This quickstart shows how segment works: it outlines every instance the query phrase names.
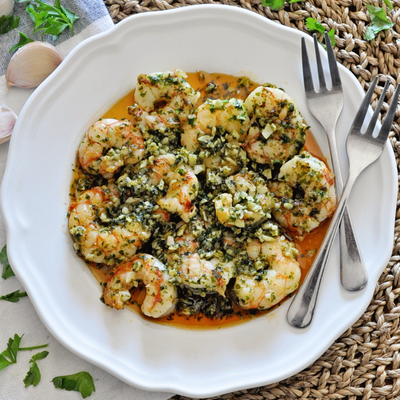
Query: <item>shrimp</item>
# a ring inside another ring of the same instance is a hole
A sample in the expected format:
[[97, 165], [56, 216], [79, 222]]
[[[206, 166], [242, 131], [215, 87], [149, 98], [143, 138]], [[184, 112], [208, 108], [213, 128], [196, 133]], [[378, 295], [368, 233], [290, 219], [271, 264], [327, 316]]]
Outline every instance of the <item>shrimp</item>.
[[199, 158], [207, 172], [206, 181], [215, 184], [221, 184], [224, 178], [231, 175], [246, 165], [247, 161], [246, 153], [239, 141], [244, 137], [249, 125], [249, 118], [241, 100], [233, 98], [229, 100], [208, 100], [197, 108], [191, 121], [191, 126], [186, 126], [181, 136], [181, 143], [188, 151], [193, 152], [200, 151]]
[[168, 189], [166, 195], [157, 200], [157, 204], [163, 209], [172, 213], [177, 213], [187, 223], [196, 213], [196, 208], [192, 203], [197, 196], [199, 188], [199, 182], [192, 168], [188, 165], [181, 162], [177, 163], [174, 155], [171, 154], [155, 157], [149, 168], [151, 169], [149, 183], [152, 185], [159, 185], [163, 181], [168, 185]]
[[301, 276], [301, 271], [299, 264], [296, 260], [297, 251], [292, 243], [287, 240], [283, 235], [271, 241], [262, 242], [254, 238], [246, 247], [247, 254], [251, 260], [264, 263], [264, 269], [255, 276], [251, 276], [243, 274], [237, 276], [235, 282], [233, 290], [236, 295], [239, 305], [245, 309], [254, 309], [265, 310], [279, 303], [288, 295], [298, 288]]
[[231, 193], [223, 193], [217, 196], [214, 201], [216, 215], [220, 223], [226, 226], [231, 227], [235, 226], [242, 228], [248, 225], [253, 225], [271, 217], [270, 212], [276, 202], [270, 193], [266, 183], [261, 176], [253, 172], [245, 170], [226, 179], [226, 185]]
[[334, 176], [322, 161], [314, 157], [307, 152], [303, 152], [298, 156], [296, 156], [282, 166], [278, 176], [278, 181], [271, 184], [270, 189], [280, 202], [280, 206], [274, 209], [273, 214], [276, 220], [284, 227], [296, 232], [301, 236], [306, 232], [309, 232], [321, 224], [321, 222], [332, 215], [336, 208], [337, 202], [334, 180]]
[[146, 288], [146, 295], [143, 303], [141, 307], [142, 312], [147, 316], [155, 318], [160, 318], [170, 314], [175, 308], [177, 296], [177, 289], [169, 280], [168, 272], [164, 264], [160, 262], [157, 258], [147, 254], [138, 254], [129, 261], [119, 266], [107, 282], [104, 291], [104, 302], [113, 308], [118, 309], [123, 309], [125, 304], [131, 299], [130, 289], [138, 286], [139, 282], [143, 282]]
[[215, 253], [214, 255], [209, 255], [204, 252], [199, 243], [196, 236], [196, 227], [190, 227], [186, 226], [186, 229], [182, 236], [174, 238], [171, 236], [167, 239], [170, 243], [166, 256], [167, 264], [171, 274], [175, 275], [178, 282], [192, 289], [203, 292], [216, 292], [222, 296], [225, 296], [225, 291], [230, 279], [232, 278], [234, 270], [233, 262], [225, 259], [222, 254]]
[[222, 131], [228, 133], [228, 141], [236, 141], [246, 133], [249, 127], [249, 118], [242, 100], [232, 98], [228, 100], [220, 100], [222, 99], [212, 100], [208, 99], [195, 110], [193, 117], [190, 121], [191, 126], [187, 126], [181, 136], [181, 144], [189, 151], [194, 152], [199, 148], [212, 141], [216, 134]]
[[162, 130], [169, 128], [178, 128], [183, 124], [187, 123], [188, 116], [193, 110], [195, 105], [199, 99], [200, 93], [193, 89], [186, 80], [187, 75], [182, 70], [175, 70], [174, 72], [170, 71], [153, 73], [148, 75], [142, 74], [138, 76], [136, 89], [134, 95], [135, 102], [148, 114], [145, 117], [146, 121], [155, 129]]
[[280, 89], [262, 86], [260, 86], [250, 93], [244, 103], [251, 120], [251, 126], [245, 138], [244, 143], [245, 148], [250, 159], [261, 164], [267, 164], [270, 168], [274, 168], [276, 163], [281, 165], [289, 159], [300, 152], [304, 146], [307, 127], [302, 117], [294, 100]]
[[130, 122], [126, 120], [106, 119], [100, 119], [87, 131], [78, 149], [78, 158], [81, 165], [84, 170], [94, 175], [100, 174], [107, 179], [111, 178], [115, 172], [119, 170], [122, 166], [136, 163], [142, 159], [144, 155], [144, 142], [141, 131]]
[[107, 208], [112, 205], [113, 199], [113, 195], [110, 190], [99, 187], [95, 187], [80, 194], [75, 202], [70, 204], [69, 213], [69, 231], [73, 238], [75, 243], [74, 247], [77, 252], [89, 262], [112, 264], [129, 260], [136, 252], [139, 247], [151, 237], [151, 231], [132, 215], [127, 215], [123, 218], [111, 223], [107, 222]]

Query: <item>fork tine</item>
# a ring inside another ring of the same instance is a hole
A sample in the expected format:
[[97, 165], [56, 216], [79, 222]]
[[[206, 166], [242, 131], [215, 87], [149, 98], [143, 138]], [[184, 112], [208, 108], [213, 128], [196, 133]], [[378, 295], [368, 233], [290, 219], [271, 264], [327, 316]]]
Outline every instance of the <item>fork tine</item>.
[[313, 84], [311, 70], [307, 51], [304, 37], [302, 37], [301, 41], [302, 59], [303, 79], [306, 93], [307, 92], [314, 91], [314, 86]]
[[315, 52], [316, 56], [317, 66], [319, 80], [320, 90], [326, 88], [325, 78], [324, 76], [321, 59], [320, 57], [319, 46], [315, 32], [313, 35]]
[[335, 57], [330, 39], [327, 32], [325, 31], [324, 33], [326, 49], [327, 49], [329, 67], [331, 76], [332, 83], [332, 87], [341, 87], [341, 81], [338, 68], [337, 62]]
[[350, 129], [351, 132], [360, 132], [371, 100], [376, 84], [378, 80], [378, 77], [375, 77], [374, 81], [372, 82], [368, 91], [367, 92], [355, 117], [352, 125]]
[[394, 94], [392, 100], [391, 104], [387, 113], [385, 119], [379, 132], [378, 138], [382, 140], [382, 141], [386, 141], [392, 126], [392, 124], [395, 114], [397, 108], [399, 95], [400, 91], [400, 85], [398, 85]]
[[389, 84], [389, 80], [387, 80], [383, 89], [382, 93], [380, 97], [377, 105], [374, 112], [373, 116], [372, 116], [367, 129], [365, 133], [367, 135], [372, 135], [374, 131], [377, 119], [378, 119], [387, 90]]

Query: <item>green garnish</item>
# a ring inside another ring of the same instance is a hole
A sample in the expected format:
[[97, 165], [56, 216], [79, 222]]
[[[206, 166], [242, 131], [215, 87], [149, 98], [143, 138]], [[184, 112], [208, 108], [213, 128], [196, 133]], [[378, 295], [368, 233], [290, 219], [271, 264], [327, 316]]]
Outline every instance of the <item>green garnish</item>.
[[[273, 10], [277, 10], [281, 8], [284, 5], [285, 1], [286, 0], [261, 0], [262, 5], [265, 7], [269, 7]], [[294, 3], [302, 1], [303, 0], [289, 0], [289, 3]]]
[[371, 23], [368, 27], [365, 33], [364, 38], [366, 40], [371, 40], [375, 38], [376, 34], [384, 30], [386, 30], [394, 26], [394, 23], [389, 21], [386, 14], [385, 10], [383, 8], [370, 5], [367, 4], [366, 6], [371, 18]]
[[94, 382], [92, 376], [87, 372], [83, 371], [78, 373], [70, 375], [62, 376], [55, 377], [52, 381], [56, 388], [64, 389], [68, 391], [76, 391], [80, 392], [83, 398], [90, 396], [95, 389]]
[[22, 351], [33, 350], [46, 347], [48, 346], [48, 344], [36, 346], [28, 347], [20, 347], [20, 343], [23, 335], [21, 337], [15, 334], [13, 339], [9, 338], [7, 346], [7, 349], [0, 353], [0, 371], [8, 366], [17, 362], [17, 355], [18, 351]]
[[9, 263], [7, 255], [7, 249], [5, 244], [0, 253], [0, 262], [3, 266], [2, 277], [3, 279], [7, 279], [12, 276], [16, 276], [15, 275]]
[[41, 374], [37, 364], [36, 361], [46, 358], [49, 353], [48, 351], [42, 351], [42, 352], [35, 354], [30, 360], [31, 365], [29, 370], [26, 376], [23, 381], [25, 383], [25, 387], [27, 387], [31, 385], [36, 386], [40, 382], [41, 378]]
[[[308, 29], [312, 32], [318, 32], [323, 34], [324, 33], [326, 29], [325, 28], [317, 19], [310, 17], [306, 19], [306, 25]], [[335, 46], [335, 38], [334, 33], [335, 35], [335, 31], [332, 27], [332, 29], [328, 31], [328, 35], [331, 42], [332, 46]]]
[[14, 339], [10, 338], [7, 345], [7, 349], [1, 353], [0, 354], [0, 371], [5, 368], [12, 364], [15, 364], [17, 361], [17, 355], [19, 348], [20, 342], [22, 338], [15, 334]]
[[0, 34], [4, 34], [18, 27], [19, 23], [20, 17], [15, 18], [14, 14], [9, 16], [1, 16], [0, 19]]
[[53, 6], [45, 3], [39, 0], [36, 0], [29, 3], [26, 10], [31, 18], [35, 25], [33, 33], [42, 32], [42, 35], [47, 34], [51, 35], [56, 39], [65, 29], [69, 28], [72, 35], [74, 34], [73, 29], [73, 24], [79, 17], [62, 6], [59, 0], [55, 0]]
[[28, 296], [26, 292], [21, 292], [18, 290], [7, 294], [3, 296], [0, 296], [0, 300], [3, 300], [11, 302], [18, 302], [20, 298]]
[[20, 37], [19, 42], [10, 49], [9, 52], [12, 52], [22, 47], [28, 43], [35, 41], [31, 39], [23, 33], [21, 32], [19, 32]]

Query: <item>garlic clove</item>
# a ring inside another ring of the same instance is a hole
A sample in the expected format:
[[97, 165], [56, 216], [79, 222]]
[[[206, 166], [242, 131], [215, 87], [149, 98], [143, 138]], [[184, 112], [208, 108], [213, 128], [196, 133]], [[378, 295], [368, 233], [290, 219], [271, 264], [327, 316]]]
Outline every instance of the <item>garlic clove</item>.
[[0, 0], [0, 17], [4, 16], [8, 17], [9, 16], [13, 13], [14, 4], [14, 0]]
[[50, 44], [45, 42], [35, 41], [27, 44], [21, 48], [14, 54], [9, 63], [6, 73], [6, 79], [7, 87], [15, 86], [23, 88], [32, 88], [36, 87], [46, 79], [57, 67], [61, 63], [63, 59], [62, 55], [57, 51], [55, 47]]
[[17, 117], [15, 113], [7, 106], [5, 104], [1, 104], [0, 107], [0, 143], [2, 143], [10, 139]]

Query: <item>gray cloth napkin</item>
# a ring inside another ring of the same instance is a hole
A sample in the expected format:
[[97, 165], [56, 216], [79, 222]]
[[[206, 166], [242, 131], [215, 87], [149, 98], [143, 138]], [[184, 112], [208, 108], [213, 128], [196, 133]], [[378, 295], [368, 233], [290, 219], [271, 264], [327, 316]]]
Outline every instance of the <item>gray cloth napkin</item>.
[[[40, 320], [27, 296], [16, 303], [0, 301], [0, 353], [6, 349], [8, 340], [16, 334], [23, 336], [21, 347], [35, 346], [48, 343], [48, 348], [32, 351], [22, 351], [18, 353], [17, 363], [9, 366], [0, 372], [0, 400], [69, 400], [82, 398], [79, 393], [56, 389], [51, 381], [56, 376], [73, 374], [84, 370], [91, 374], [94, 380], [96, 391], [88, 398], [95, 400], [126, 400], [163, 400], [169, 398], [172, 394], [147, 392], [134, 388], [122, 382], [108, 373], [73, 354], [55, 340]], [[89, 37], [112, 27], [113, 23], [102, 0], [81, 0], [77, 1], [69, 0], [61, 0], [62, 5], [79, 16], [79, 20], [74, 25], [74, 35], [64, 31], [58, 39], [53, 43], [64, 57], [79, 43]], [[25, 12], [26, 3], [19, 4], [15, 3], [14, 13], [21, 16], [20, 25], [17, 29], [0, 36], [0, 104], [5, 103], [18, 114], [33, 90], [19, 89], [14, 87], [7, 91], [5, 80], [5, 74], [7, 66], [12, 54], [8, 53], [9, 49], [19, 41], [18, 30], [32, 37], [33, 23]], [[41, 350], [46, 350], [50, 353], [46, 358], [37, 362], [41, 373], [41, 381], [36, 387], [30, 386], [26, 389], [23, 381], [30, 367], [29, 361], [32, 356]], [[17, 290], [25, 291], [15, 276], [4, 281], [0, 276], [0, 296]], [[0, 180], [2, 180], [6, 164], [8, 149], [8, 143], [0, 144]], [[6, 242], [6, 234], [2, 218], [0, 216], [0, 250]]]

